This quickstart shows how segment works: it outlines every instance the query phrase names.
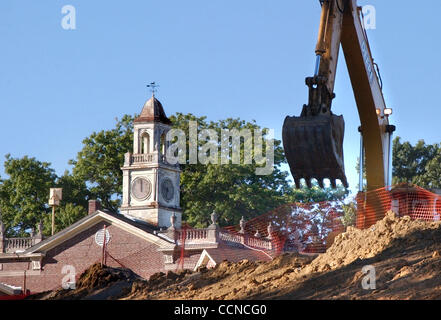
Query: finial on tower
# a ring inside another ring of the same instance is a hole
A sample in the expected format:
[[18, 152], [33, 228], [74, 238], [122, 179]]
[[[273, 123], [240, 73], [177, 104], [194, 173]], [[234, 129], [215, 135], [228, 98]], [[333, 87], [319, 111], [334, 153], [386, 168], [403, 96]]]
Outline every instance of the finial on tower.
[[153, 98], [155, 95], [156, 90], [157, 91], [156, 87], [157, 88], [160, 86], [158, 85], [154, 82], [149, 83], [151, 84], [146, 85], [147, 88], [150, 88]]

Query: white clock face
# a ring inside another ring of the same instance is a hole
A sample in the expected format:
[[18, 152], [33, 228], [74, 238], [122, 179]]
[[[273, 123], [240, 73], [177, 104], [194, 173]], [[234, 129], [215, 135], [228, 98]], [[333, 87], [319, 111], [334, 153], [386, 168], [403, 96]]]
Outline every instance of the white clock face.
[[152, 190], [152, 186], [151, 182], [147, 179], [143, 178], [136, 178], [132, 183], [132, 195], [138, 200], [144, 200], [150, 197]]
[[174, 189], [173, 182], [168, 178], [166, 178], [162, 180], [161, 187], [161, 192], [163, 197], [165, 201], [169, 202], [173, 199], [174, 195]]

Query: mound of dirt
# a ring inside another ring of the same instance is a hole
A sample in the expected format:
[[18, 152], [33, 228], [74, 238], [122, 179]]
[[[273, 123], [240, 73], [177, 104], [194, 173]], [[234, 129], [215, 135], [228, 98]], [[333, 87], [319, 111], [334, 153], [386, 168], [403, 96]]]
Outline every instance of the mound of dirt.
[[[292, 279], [291, 288], [289, 283], [268, 295], [260, 298], [276, 297], [282, 299], [432, 299], [441, 299], [441, 293], [441, 226], [440, 222], [412, 221], [409, 217], [397, 218], [392, 212], [388, 212], [385, 218], [369, 229], [363, 231], [351, 228], [347, 232], [340, 235], [328, 251], [317, 258], [301, 272], [302, 279]], [[372, 289], [364, 289], [362, 283], [367, 274], [362, 269], [367, 266], [374, 267], [375, 273], [375, 282]]]
[[228, 261], [224, 261], [212, 269], [207, 269], [203, 268], [196, 272], [187, 272], [174, 279], [173, 283], [170, 281], [163, 281], [158, 285], [155, 278], [145, 282], [140, 282], [134, 283], [130, 294], [123, 299], [127, 299], [230, 299], [249, 299], [260, 292], [264, 286], [282, 281], [285, 276], [289, 274], [300, 270], [312, 261], [314, 257], [295, 254], [284, 254], [274, 259], [270, 262], [252, 262], [247, 260], [243, 260], [237, 263], [232, 263]]
[[188, 270], [182, 270], [177, 272], [169, 271], [166, 274], [162, 272], [156, 273], [151, 276], [148, 280], [139, 280], [133, 283], [130, 294], [131, 297], [135, 292], [141, 293], [140, 292], [160, 291], [162, 290], [166, 291], [173, 285], [181, 282], [185, 279], [191, 278], [192, 271]]
[[[238, 263], [223, 262], [213, 269], [188, 274], [170, 285], [155, 288], [141, 283], [135, 283], [130, 294], [122, 299], [339, 299], [432, 299], [441, 297], [441, 257], [441, 226], [439, 222], [414, 221], [407, 217], [399, 218], [392, 212], [388, 212], [383, 220], [366, 230], [351, 228], [336, 237], [332, 246], [323, 254], [314, 259], [307, 256], [288, 254], [280, 256], [269, 262], [252, 262], [245, 260]], [[362, 287], [362, 280], [365, 275], [362, 271], [365, 265], [373, 265], [377, 271], [375, 290], [367, 290]]]
[[408, 216], [401, 218], [397, 217], [393, 211], [389, 211], [383, 219], [368, 229], [362, 230], [352, 227], [348, 227], [346, 232], [339, 235], [335, 238], [333, 244], [326, 252], [315, 259], [306, 270], [308, 272], [321, 272], [335, 269], [349, 264], [361, 258], [361, 260], [374, 257], [387, 248], [393, 240], [406, 237], [418, 230], [438, 229], [440, 226], [440, 222], [427, 222], [420, 220], [413, 220]]
[[[217, 299], [441, 299], [441, 222], [414, 221], [407, 217], [399, 218], [392, 212], [388, 212], [383, 220], [366, 230], [351, 228], [336, 237], [333, 243], [324, 254], [314, 257], [297, 254], [284, 254], [275, 258], [269, 262], [253, 262], [246, 260], [235, 263], [224, 261], [212, 269], [203, 268], [195, 272], [188, 271], [160, 273], [155, 274], [148, 280], [138, 279], [130, 270], [110, 268], [103, 268], [99, 265], [92, 266], [81, 276], [76, 290], [61, 290], [47, 295], [45, 299], [106, 299], [115, 298], [127, 300], [132, 299], [198, 299], [202, 300]], [[361, 285], [365, 276], [363, 269], [367, 265], [375, 267], [376, 272], [374, 288], [368, 290]]]
[[76, 284], [75, 289], [60, 289], [53, 292], [38, 295], [34, 297], [30, 296], [29, 299], [33, 299], [37, 298], [43, 300], [69, 300], [88, 299], [92, 300], [115, 299], [124, 294], [131, 288], [133, 283], [140, 280], [141, 278], [128, 269], [103, 266], [99, 263], [97, 263], [85, 270], [80, 276]]

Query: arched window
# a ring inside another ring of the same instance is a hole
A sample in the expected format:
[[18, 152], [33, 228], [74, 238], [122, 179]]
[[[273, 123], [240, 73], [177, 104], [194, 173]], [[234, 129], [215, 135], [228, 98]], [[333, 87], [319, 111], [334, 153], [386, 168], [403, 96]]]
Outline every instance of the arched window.
[[166, 151], [166, 136], [164, 132], [161, 136], [160, 141], [160, 151], [162, 155], [165, 155]]
[[146, 132], [144, 132], [141, 137], [141, 150], [140, 150], [142, 154], [146, 154], [150, 153], [150, 135]]

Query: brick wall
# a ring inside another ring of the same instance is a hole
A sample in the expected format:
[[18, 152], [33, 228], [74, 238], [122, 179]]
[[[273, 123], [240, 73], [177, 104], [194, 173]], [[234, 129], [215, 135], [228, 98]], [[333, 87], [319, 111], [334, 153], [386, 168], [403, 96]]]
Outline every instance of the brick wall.
[[[100, 262], [102, 255], [102, 247], [98, 246], [95, 241], [95, 233], [104, 227], [104, 223], [99, 223], [68, 240], [47, 252], [42, 262], [42, 271], [32, 271], [31, 263], [25, 262], [3, 262], [3, 271], [0, 271], [0, 282], [16, 286], [23, 286], [24, 276], [22, 274], [11, 276], [4, 276], [6, 270], [14, 270], [18, 273], [27, 269], [26, 286], [32, 292], [38, 292], [52, 290], [61, 287], [62, 279], [67, 275], [62, 273], [62, 268], [67, 265], [71, 265], [75, 268], [77, 277], [86, 269], [95, 262]], [[110, 241], [107, 246], [107, 250], [113, 258], [107, 257], [107, 265], [117, 267], [124, 266], [129, 268], [142, 277], [147, 278], [155, 272], [164, 271], [164, 263], [162, 253], [157, 251], [157, 246], [128, 232], [123, 230], [116, 226], [106, 224], [111, 237]]]

